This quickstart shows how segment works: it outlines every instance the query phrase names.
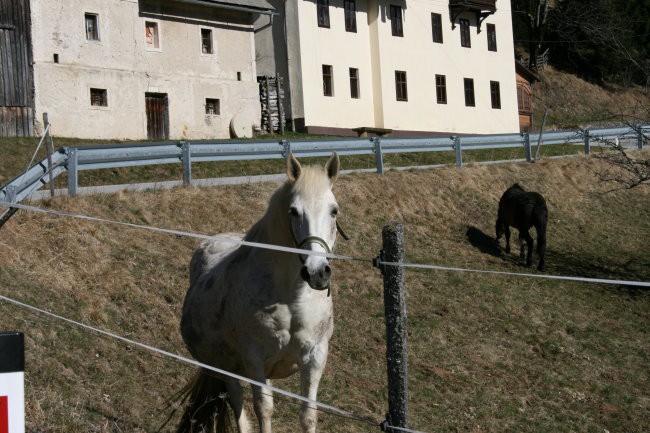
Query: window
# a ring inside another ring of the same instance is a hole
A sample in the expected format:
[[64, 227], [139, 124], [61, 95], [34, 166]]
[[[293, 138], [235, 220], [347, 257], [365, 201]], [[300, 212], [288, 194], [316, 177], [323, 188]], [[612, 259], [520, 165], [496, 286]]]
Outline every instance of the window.
[[317, 0], [317, 11], [318, 27], [330, 28], [329, 11], [329, 0]]
[[402, 12], [401, 6], [395, 5], [390, 5], [390, 15], [391, 23], [392, 35], [395, 36], [403, 37]]
[[465, 106], [469, 106], [474, 107], [475, 105], [474, 82], [474, 79], [465, 78], [464, 80]]
[[213, 52], [212, 30], [203, 28], [201, 29], [201, 33], [202, 53], [205, 54], [212, 54]]
[[525, 85], [521, 83], [517, 83], [517, 88], [518, 110], [527, 113], [532, 113], [532, 95], [530, 89]]
[[436, 98], [438, 104], [447, 104], [446, 79], [445, 75], [435, 75], [436, 89]]
[[470, 26], [469, 21], [470, 20], [461, 18], [459, 20], [461, 40], [461, 46], [470, 48], [471, 46], [470, 31]]
[[85, 23], [86, 39], [89, 40], [99, 41], [98, 15], [94, 14], [86, 13], [85, 16]]
[[145, 21], [145, 41], [147, 49], [160, 49], [159, 30], [157, 22], [149, 21]]
[[490, 81], [490, 85], [491, 99], [492, 108], [496, 109], [500, 109], [501, 107], [500, 92], [500, 83], [496, 81]]
[[205, 101], [205, 114], [208, 115], [220, 115], [220, 99], [206, 98]]
[[442, 22], [441, 15], [436, 13], [431, 13], [432, 30], [433, 42], [439, 43], [443, 43]]
[[406, 71], [395, 71], [396, 98], [399, 101], [407, 101], [408, 99], [407, 90], [407, 86]]
[[351, 98], [355, 99], [359, 99], [359, 76], [358, 69], [356, 68], [349, 68], [350, 88], [350, 90]]
[[333, 96], [333, 74], [331, 65], [322, 65], [323, 88], [323, 92], [324, 96]]
[[356, 15], [356, 4], [355, 0], [345, 0], [344, 3], [345, 28], [346, 32], [357, 32]]
[[104, 107], [108, 106], [107, 101], [107, 89], [91, 88], [90, 91], [90, 100], [91, 106], [95, 106]]
[[487, 36], [488, 50], [496, 52], [497, 50], [496, 32], [496, 28], [494, 24], [487, 24]]

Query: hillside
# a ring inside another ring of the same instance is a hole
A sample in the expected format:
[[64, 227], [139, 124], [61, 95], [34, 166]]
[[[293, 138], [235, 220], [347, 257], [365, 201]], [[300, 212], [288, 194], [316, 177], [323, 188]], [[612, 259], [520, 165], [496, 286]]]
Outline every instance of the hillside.
[[[491, 275], [409, 270], [406, 274], [409, 330], [411, 428], [429, 432], [456, 431], [479, 432], [601, 431], [650, 432], [650, 375], [647, 368], [650, 361], [650, 292], [628, 287]], [[381, 229], [388, 221], [401, 221], [405, 227], [407, 262], [531, 273], [514, 255], [501, 257], [492, 240], [498, 199], [503, 190], [515, 181], [546, 196], [550, 210], [547, 273], [650, 281], [650, 257], [648, 253], [650, 192], [646, 187], [604, 194], [593, 173], [601, 168], [599, 160], [576, 157], [559, 160], [542, 160], [532, 164], [510, 164], [342, 176], [334, 189], [341, 207], [341, 223], [352, 239], [338, 242], [337, 253], [370, 259], [381, 249]], [[186, 355], [178, 330], [179, 313], [187, 285], [187, 266], [198, 240], [111, 225], [20, 211], [0, 231], [0, 294], [169, 351]], [[2, 328], [25, 331], [27, 348], [26, 391], [28, 432], [154, 432], [165, 416], [164, 403], [191, 376], [192, 368], [33, 313], [1, 301]], [[386, 409], [382, 282], [378, 271], [366, 263], [334, 262], [335, 329], [319, 400], [380, 421]], [[244, 231], [262, 214], [275, 183], [208, 188], [190, 188], [74, 198], [60, 197], [37, 205], [111, 219], [206, 234], [225, 231]], [[275, 432], [297, 431], [297, 406], [283, 398], [276, 398]], [[375, 432], [378, 428], [324, 414], [319, 415], [321, 432]], [[297, 379], [274, 382], [276, 386], [297, 391]]]
[[541, 81], [534, 84], [533, 89], [534, 107], [534, 131], [539, 130], [545, 109], [548, 109], [548, 113], [546, 129], [569, 129], [607, 127], [613, 125], [617, 126], [628, 122], [632, 124], [650, 122], [650, 91], [640, 86], [634, 86], [627, 88], [611, 85], [607, 87], [600, 86], [583, 80], [575, 75], [547, 66], [540, 75]]

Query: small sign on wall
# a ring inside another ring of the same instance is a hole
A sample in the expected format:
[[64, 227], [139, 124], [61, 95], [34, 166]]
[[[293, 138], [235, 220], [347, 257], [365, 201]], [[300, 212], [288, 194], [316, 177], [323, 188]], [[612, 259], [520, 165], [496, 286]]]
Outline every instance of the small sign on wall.
[[16, 332], [0, 332], [0, 433], [25, 433], [24, 414], [24, 337], [22, 333]]

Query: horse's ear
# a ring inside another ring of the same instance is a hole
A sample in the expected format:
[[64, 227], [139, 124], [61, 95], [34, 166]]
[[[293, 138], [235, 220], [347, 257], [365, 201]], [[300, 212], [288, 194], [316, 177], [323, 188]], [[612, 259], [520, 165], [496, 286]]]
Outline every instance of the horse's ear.
[[290, 151], [287, 161], [287, 176], [290, 183], [295, 183], [300, 176], [302, 170], [299, 162]]
[[332, 151], [332, 155], [326, 164], [325, 169], [332, 184], [335, 182], [338, 176], [340, 168], [340, 161], [337, 153]]

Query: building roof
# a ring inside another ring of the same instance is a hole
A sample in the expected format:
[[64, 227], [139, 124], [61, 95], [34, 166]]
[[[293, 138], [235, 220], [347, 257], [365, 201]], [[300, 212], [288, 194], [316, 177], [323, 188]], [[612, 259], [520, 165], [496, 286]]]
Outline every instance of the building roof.
[[528, 81], [532, 83], [533, 82], [537, 81], [537, 82], [541, 81], [540, 77], [536, 74], [527, 68], [522, 64], [519, 61], [515, 61], [516, 69], [516, 73], [520, 75]]
[[262, 11], [274, 11], [275, 9], [268, 1], [264, 0], [204, 0], [205, 3], [213, 3], [216, 5], [223, 4], [243, 7], [247, 9], [252, 9]]

